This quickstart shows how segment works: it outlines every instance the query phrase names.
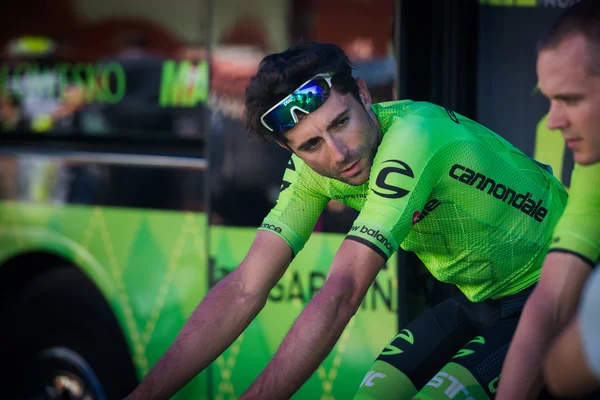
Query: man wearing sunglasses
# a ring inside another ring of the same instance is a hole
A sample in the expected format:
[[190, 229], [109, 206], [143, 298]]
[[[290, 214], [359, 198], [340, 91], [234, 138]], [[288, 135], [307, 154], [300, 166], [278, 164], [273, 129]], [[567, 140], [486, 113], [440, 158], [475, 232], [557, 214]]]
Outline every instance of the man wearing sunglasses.
[[436, 279], [456, 285], [462, 293], [442, 302], [406, 326], [380, 354], [362, 383], [357, 382], [357, 399], [447, 398], [449, 392], [473, 399], [493, 397], [504, 355], [517, 323], [520, 310], [537, 279], [555, 225], [562, 212], [567, 196], [562, 186], [543, 165], [536, 163], [501, 137], [468, 118], [434, 104], [410, 100], [373, 104], [363, 79], [353, 77], [351, 64], [339, 46], [319, 43], [299, 43], [282, 53], [266, 56], [246, 90], [247, 128], [263, 140], [272, 139], [292, 153], [284, 174], [279, 199], [258, 230], [256, 237], [242, 264], [223, 279], [204, 298], [170, 348], [148, 374], [132, 398], [143, 399], [167, 399], [217, 357], [239, 336], [266, 303], [269, 293], [307, 241], [323, 209], [332, 198], [361, 211], [334, 258], [326, 282], [301, 313], [270, 363], [241, 398], [246, 399], [286, 399], [293, 395], [325, 359], [359, 306], [380, 269], [399, 247], [416, 253]]

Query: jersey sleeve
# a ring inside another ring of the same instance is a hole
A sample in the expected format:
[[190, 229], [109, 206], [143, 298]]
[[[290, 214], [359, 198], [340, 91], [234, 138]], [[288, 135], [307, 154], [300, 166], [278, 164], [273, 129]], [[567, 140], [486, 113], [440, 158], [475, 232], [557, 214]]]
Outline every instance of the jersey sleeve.
[[567, 205], [555, 229], [550, 251], [560, 251], [574, 254], [593, 266], [600, 260], [600, 163], [588, 166], [575, 165], [571, 178], [571, 183]]
[[309, 238], [319, 218], [329, 199], [324, 193], [323, 186], [325, 184], [321, 178], [296, 156], [292, 155], [285, 170], [278, 199], [276, 204], [263, 221], [258, 230], [265, 230], [275, 233], [288, 243], [295, 256], [300, 252]]
[[370, 186], [366, 202], [346, 238], [365, 244], [379, 254], [386, 260], [397, 250], [413, 226], [413, 217], [418, 218], [417, 210], [423, 210], [432, 191], [442, 172], [436, 159], [440, 149], [447, 141], [430, 135], [427, 126], [420, 124], [419, 120], [410, 122], [404, 119], [392, 124], [381, 143], [373, 164], [370, 177]]

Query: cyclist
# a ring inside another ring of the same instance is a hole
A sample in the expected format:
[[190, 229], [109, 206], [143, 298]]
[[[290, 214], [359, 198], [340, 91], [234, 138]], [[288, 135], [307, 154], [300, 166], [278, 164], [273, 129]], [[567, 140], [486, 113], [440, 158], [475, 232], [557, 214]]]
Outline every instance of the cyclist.
[[[576, 164], [572, 174], [568, 204], [554, 234], [553, 243], [544, 263], [540, 280], [527, 303], [506, 360], [498, 395], [498, 399], [535, 398], [542, 386], [542, 364], [547, 352], [549, 357], [546, 363], [546, 382], [551, 391], [560, 394], [580, 394], [594, 387], [593, 368], [600, 373], [599, 358], [597, 319], [589, 313], [591, 301], [598, 305], [593, 289], [588, 289], [589, 296], [578, 319], [577, 309], [582, 289], [592, 269], [600, 259], [600, 2], [596, 0], [584, 0], [566, 10], [551, 28], [538, 47], [537, 72], [540, 89], [550, 101], [548, 128], [561, 130], [568, 147], [572, 150]], [[550, 344], [562, 332], [554, 347]]]
[[[320, 43], [298, 43], [282, 53], [266, 56], [246, 89], [247, 128], [263, 140], [273, 139], [292, 153], [283, 180], [278, 202], [265, 218], [248, 253], [241, 265], [219, 282], [201, 302], [172, 345], [146, 377], [130, 398], [168, 398], [224, 351], [262, 309], [270, 291], [308, 239], [324, 207], [332, 198], [361, 211], [335, 256], [325, 284], [303, 310], [269, 364], [241, 398], [248, 399], [288, 399], [306, 381], [330, 351], [359, 306], [376, 275], [399, 246], [417, 254], [436, 279], [455, 284], [464, 294], [447, 300], [410, 324], [387, 346], [365, 378], [357, 396], [361, 398], [407, 398], [447, 390], [446, 380], [456, 390], [482, 397], [492, 396], [496, 379], [522, 305], [538, 279], [541, 264], [551, 240], [551, 234], [566, 202], [567, 193], [546, 167], [535, 162], [504, 139], [483, 126], [446, 108], [426, 102], [401, 101], [373, 104], [364, 80], [352, 77], [352, 66], [339, 46]], [[311, 102], [304, 101], [311, 92]]]

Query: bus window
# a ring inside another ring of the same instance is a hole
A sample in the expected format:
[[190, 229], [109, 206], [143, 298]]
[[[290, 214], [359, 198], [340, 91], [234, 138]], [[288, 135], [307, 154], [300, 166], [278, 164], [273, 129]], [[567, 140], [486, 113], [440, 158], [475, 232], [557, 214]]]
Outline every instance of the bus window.
[[[0, 67], [0, 83], [3, 112], [0, 121], [3, 133], [28, 133], [65, 136], [126, 137], [146, 139], [167, 138], [202, 139], [205, 135], [204, 120], [207, 116], [209, 68], [205, 43], [207, 39], [206, 1], [191, 1], [171, 9], [156, 1], [141, 7], [134, 1], [108, 1], [101, 4], [83, 0], [53, 2], [51, 8], [40, 1], [30, 0], [23, 2], [26, 6], [5, 9], [5, 16], [8, 20], [19, 21], [19, 25], [9, 25], [0, 41], [3, 49]], [[29, 9], [48, 9], [45, 17], [32, 15]]]

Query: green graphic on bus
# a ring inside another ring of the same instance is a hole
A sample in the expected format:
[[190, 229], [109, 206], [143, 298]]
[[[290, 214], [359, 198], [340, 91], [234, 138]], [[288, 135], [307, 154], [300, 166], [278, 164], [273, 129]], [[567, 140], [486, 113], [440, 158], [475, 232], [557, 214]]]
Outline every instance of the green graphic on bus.
[[36, 63], [29, 63], [17, 64], [11, 70], [7, 64], [0, 66], [0, 87], [4, 92], [8, 91], [13, 95], [20, 97], [31, 95], [43, 98], [62, 98], [68, 85], [72, 85], [82, 88], [84, 92], [84, 97], [87, 102], [93, 102], [113, 104], [119, 103], [123, 99], [126, 89], [126, 81], [125, 74], [121, 65], [115, 62], [110, 62], [103, 64], [79, 63], [74, 64], [62, 63], [52, 67], [43, 67]]
[[164, 107], [172, 106], [185, 107], [193, 107], [200, 103], [205, 103], [208, 101], [209, 85], [209, 69], [207, 61], [203, 61], [195, 65], [189, 61], [168, 61], [163, 64], [160, 88], [160, 105]]
[[[4, 92], [20, 98], [30, 95], [42, 98], [62, 98], [68, 86], [72, 85], [84, 89], [84, 101], [112, 104], [117, 104], [124, 98], [127, 88], [126, 76], [122, 66], [115, 61], [102, 64], [80, 63], [61, 63], [51, 67], [43, 67], [36, 63], [26, 63], [18, 64], [11, 68], [7, 64], [0, 66], [0, 88]], [[159, 93], [159, 105], [165, 107], [192, 107], [208, 101], [209, 89], [209, 68], [206, 60], [195, 64], [189, 61], [179, 61], [167, 60], [162, 65]]]
[[[141, 378], [168, 348], [189, 316], [212, 284], [236, 267], [245, 255], [256, 232], [253, 228], [209, 226], [204, 213], [16, 202], [0, 201], [0, 268], [9, 260], [18, 261], [19, 256], [39, 252], [52, 254], [83, 271], [102, 292], [116, 317], [129, 346], [132, 361]], [[320, 233], [313, 236], [274, 289], [265, 308], [240, 337], [204, 372], [191, 381], [174, 399], [232, 399], [240, 396], [271, 358], [291, 325], [308, 301], [324, 283], [330, 263], [345, 235]], [[398, 260], [392, 256], [367, 294], [363, 304], [329, 356], [293, 399], [342, 399], [351, 398], [377, 355], [397, 332], [398, 284], [395, 266]]]

